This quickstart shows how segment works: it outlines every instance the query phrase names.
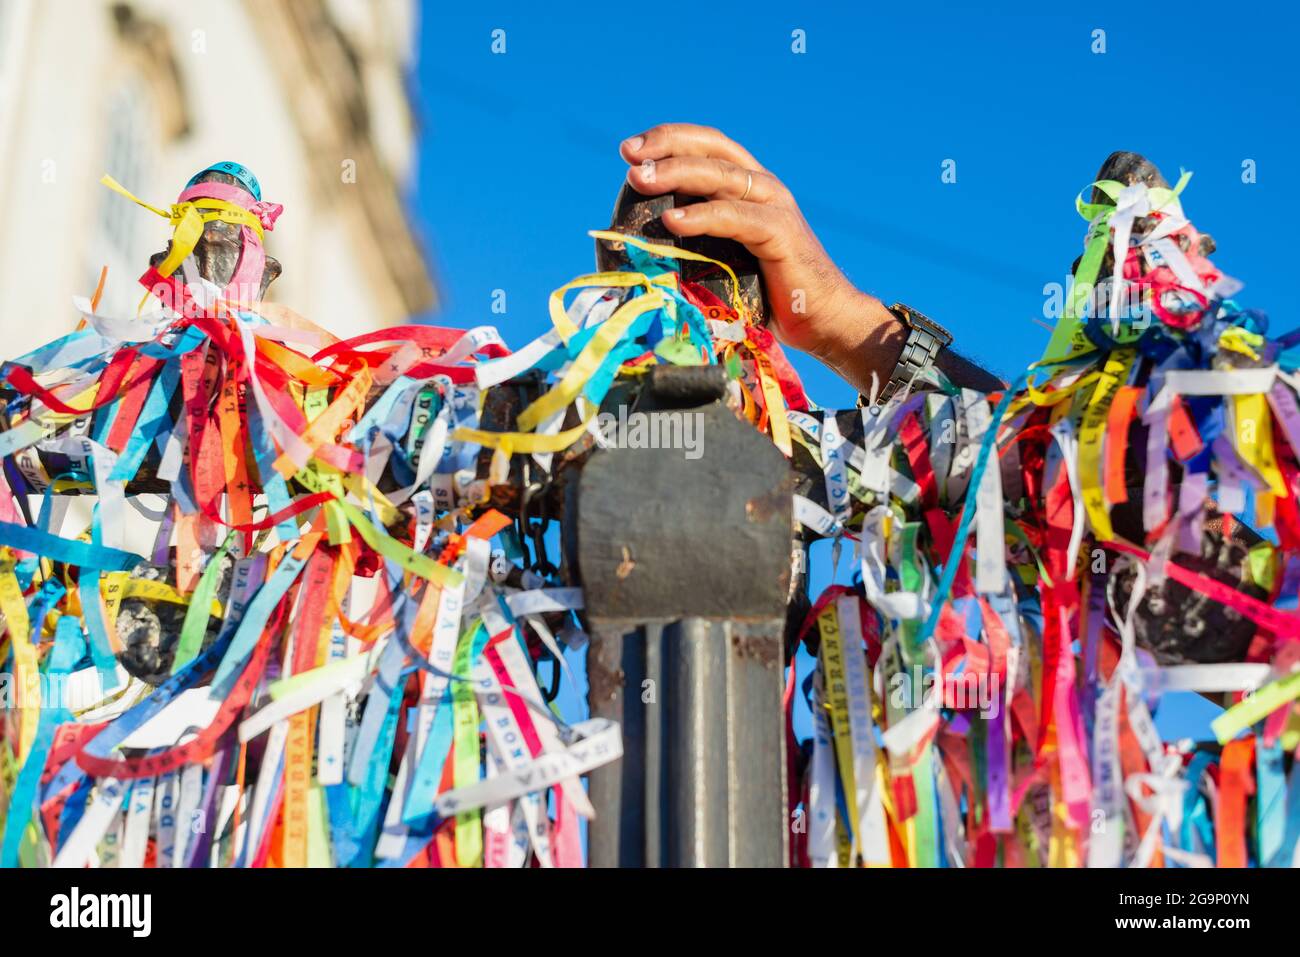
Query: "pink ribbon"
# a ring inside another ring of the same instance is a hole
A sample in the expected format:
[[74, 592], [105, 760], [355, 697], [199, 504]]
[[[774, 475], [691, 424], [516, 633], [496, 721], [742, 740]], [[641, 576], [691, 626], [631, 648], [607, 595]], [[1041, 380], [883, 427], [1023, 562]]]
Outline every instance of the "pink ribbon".
[[[243, 244], [238, 264], [229, 284], [222, 292], [223, 297], [238, 301], [255, 301], [259, 298], [262, 277], [265, 266], [265, 253], [259, 236], [250, 226], [241, 225], [241, 236]], [[204, 198], [217, 199], [235, 204], [257, 216], [264, 230], [270, 232], [284, 207], [280, 204], [255, 200], [252, 195], [240, 187], [218, 182], [202, 182], [185, 189], [178, 198], [178, 202], [193, 202]]]

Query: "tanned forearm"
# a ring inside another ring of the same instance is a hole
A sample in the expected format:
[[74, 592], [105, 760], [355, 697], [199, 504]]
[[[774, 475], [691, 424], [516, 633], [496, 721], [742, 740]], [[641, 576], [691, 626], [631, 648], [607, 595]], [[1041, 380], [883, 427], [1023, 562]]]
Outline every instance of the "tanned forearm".
[[[878, 392], [889, 381], [902, 354], [908, 335], [907, 327], [878, 299], [853, 289], [840, 307], [834, 325], [836, 333], [814, 354], [866, 397]], [[956, 386], [986, 392], [995, 391], [1006, 386], [1000, 379], [948, 347], [941, 350], [935, 361], [937, 368]]]

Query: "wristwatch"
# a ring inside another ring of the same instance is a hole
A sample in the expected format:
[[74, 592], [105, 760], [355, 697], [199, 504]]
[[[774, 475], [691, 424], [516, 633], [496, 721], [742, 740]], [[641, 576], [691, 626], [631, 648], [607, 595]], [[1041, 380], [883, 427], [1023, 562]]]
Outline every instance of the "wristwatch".
[[[876, 401], [877, 406], [885, 405], [901, 388], [909, 386], [919, 374], [932, 365], [941, 349], [949, 345], [953, 339], [951, 333], [921, 313], [901, 303], [894, 303], [888, 310], [908, 328], [908, 336], [901, 355], [891, 377], [879, 394]], [[860, 399], [859, 406], [865, 406], [868, 402]]]

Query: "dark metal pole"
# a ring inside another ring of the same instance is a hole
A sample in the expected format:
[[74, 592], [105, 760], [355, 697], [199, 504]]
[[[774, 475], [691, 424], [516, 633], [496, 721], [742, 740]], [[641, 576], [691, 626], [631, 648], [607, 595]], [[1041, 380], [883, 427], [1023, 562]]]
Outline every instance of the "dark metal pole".
[[680, 449], [614, 447], [593, 452], [573, 489], [570, 550], [582, 580], [591, 640], [588, 663], [591, 713], [622, 723], [625, 753], [622, 761], [591, 774], [591, 797], [599, 815], [588, 830], [592, 866], [783, 866], [788, 842], [782, 692], [785, 615], [791, 575], [792, 478], [789, 465], [767, 438], [737, 418], [721, 399], [725, 380], [720, 369], [660, 367], [636, 402], [636, 412], [684, 412], [699, 416], [699, 456], [687, 457]]

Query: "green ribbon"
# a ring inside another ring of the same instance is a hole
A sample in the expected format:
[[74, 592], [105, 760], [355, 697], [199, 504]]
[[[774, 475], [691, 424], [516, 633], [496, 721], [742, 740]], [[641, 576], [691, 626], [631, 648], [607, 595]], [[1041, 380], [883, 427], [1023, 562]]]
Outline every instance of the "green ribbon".
[[[1100, 180], [1086, 188], [1098, 187], [1111, 201], [1107, 203], [1084, 202], [1082, 192], [1076, 198], [1076, 207], [1080, 215], [1090, 223], [1085, 251], [1074, 274], [1074, 282], [1063, 313], [1056, 325], [1042, 359], [1035, 363], [1036, 367], [1055, 365], [1070, 362], [1096, 350], [1095, 346], [1083, 331], [1082, 310], [1095, 288], [1105, 254], [1110, 242], [1110, 221], [1117, 208], [1116, 203], [1126, 184], [1112, 180]], [[1151, 210], [1156, 211], [1172, 205], [1180, 212], [1178, 198], [1193, 174], [1184, 171], [1174, 188], [1149, 187], [1148, 194]]]
[[232, 530], [218, 550], [209, 558], [192, 595], [185, 616], [171, 671], [173, 675], [179, 672], [199, 654], [208, 626], [213, 602], [220, 577], [222, 563], [234, 543], [237, 532]]

